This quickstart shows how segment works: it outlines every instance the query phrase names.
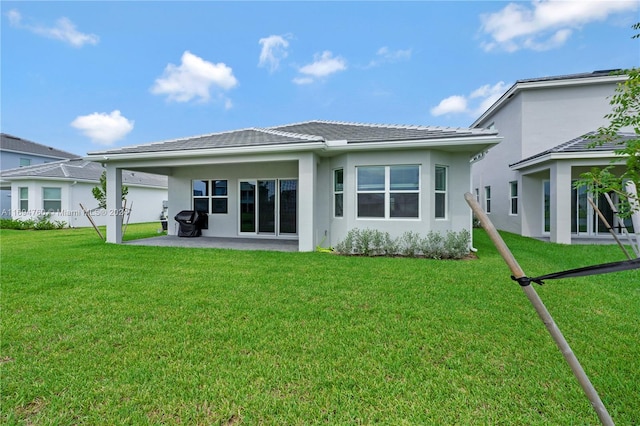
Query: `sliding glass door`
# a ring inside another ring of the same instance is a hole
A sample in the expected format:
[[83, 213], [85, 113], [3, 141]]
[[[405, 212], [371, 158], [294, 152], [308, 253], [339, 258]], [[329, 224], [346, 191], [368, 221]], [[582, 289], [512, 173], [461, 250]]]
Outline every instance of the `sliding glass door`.
[[267, 179], [265, 180], [246, 180], [240, 181], [240, 207], [239, 211], [240, 217], [240, 232], [244, 234], [281, 235], [295, 235], [297, 231], [297, 179]]

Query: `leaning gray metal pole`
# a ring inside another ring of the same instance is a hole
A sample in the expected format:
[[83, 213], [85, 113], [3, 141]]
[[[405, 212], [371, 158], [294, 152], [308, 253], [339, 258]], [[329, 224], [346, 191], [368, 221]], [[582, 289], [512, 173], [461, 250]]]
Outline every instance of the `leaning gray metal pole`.
[[[538, 314], [566, 360], [596, 412], [602, 424], [606, 426], [614, 425], [613, 421], [601, 400], [599, 396], [567, 342], [540, 298], [531, 285], [521, 286], [521, 287]], [[498, 251], [506, 262], [515, 278], [527, 277], [495, 228], [472, 194], [466, 192], [464, 196], [466, 201], [495, 245]]]

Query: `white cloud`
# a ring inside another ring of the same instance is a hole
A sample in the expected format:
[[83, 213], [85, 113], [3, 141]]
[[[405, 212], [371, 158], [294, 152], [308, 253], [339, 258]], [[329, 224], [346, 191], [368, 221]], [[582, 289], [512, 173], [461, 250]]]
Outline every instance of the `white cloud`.
[[393, 51], [388, 48], [389, 47], [384, 46], [379, 49], [376, 53], [376, 58], [371, 61], [368, 65], [368, 68], [372, 67], [379, 66], [385, 63], [393, 63], [410, 59], [412, 54], [412, 49], [400, 49]]
[[101, 145], [110, 146], [127, 135], [134, 127], [134, 121], [130, 120], [123, 116], [119, 110], [113, 110], [110, 114], [104, 113], [94, 113], [83, 116], [79, 116], [70, 124], [73, 127], [80, 130], [83, 134], [91, 139], [93, 143]]
[[6, 13], [11, 25], [17, 28], [24, 29], [45, 37], [62, 41], [76, 47], [81, 47], [86, 44], [90, 44], [94, 45], [98, 43], [99, 37], [94, 34], [87, 34], [79, 32], [72, 21], [65, 17], [58, 19], [55, 26], [50, 27], [39, 25], [24, 24], [22, 16], [18, 10], [12, 9]]
[[20, 12], [15, 9], [12, 9], [6, 13], [10, 23], [10, 25], [15, 26], [19, 26], [21, 23], [22, 17], [20, 13]]
[[294, 83], [300, 85], [305, 85], [310, 84], [314, 82], [314, 79], [309, 77], [297, 77], [293, 79], [293, 81]]
[[280, 61], [288, 56], [287, 50], [289, 43], [283, 36], [275, 35], [271, 35], [265, 38], [261, 38], [258, 43], [262, 45], [258, 66], [263, 67], [268, 67], [270, 72], [273, 72], [279, 68]]
[[436, 107], [431, 108], [430, 112], [434, 116], [439, 116], [443, 115], [448, 114], [462, 113], [467, 111], [467, 99], [463, 96], [455, 95], [446, 98], [441, 101]]
[[481, 31], [490, 36], [491, 40], [482, 44], [483, 48], [488, 51], [501, 49], [510, 52], [522, 49], [528, 49], [540, 51], [555, 48], [564, 44], [574, 31], [591, 22], [605, 20], [609, 15], [638, 10], [640, 3], [636, 0], [534, 0], [530, 4], [520, 3], [510, 3], [498, 12], [481, 15]]
[[213, 64], [185, 50], [182, 56], [180, 65], [168, 64], [165, 69], [162, 77], [158, 78], [151, 89], [151, 93], [159, 95], [167, 95], [169, 100], [180, 102], [187, 102], [197, 97], [202, 101], [208, 101], [211, 96], [210, 91], [213, 86], [223, 91], [230, 90], [239, 83], [233, 74], [233, 70], [224, 63]]
[[466, 96], [462, 95], [456, 95], [450, 96], [444, 99], [436, 106], [430, 109], [432, 116], [438, 116], [450, 114], [466, 114], [472, 117], [476, 117], [480, 115], [485, 111], [504, 94], [508, 87], [508, 85], [501, 81], [493, 85], [486, 84], [476, 89]]
[[324, 51], [323, 53], [314, 55], [314, 62], [299, 68], [299, 72], [304, 75], [293, 79], [293, 82], [297, 84], [308, 84], [328, 76], [337, 72], [343, 71], [347, 69], [346, 60], [340, 57], [333, 57], [333, 54], [329, 51]]

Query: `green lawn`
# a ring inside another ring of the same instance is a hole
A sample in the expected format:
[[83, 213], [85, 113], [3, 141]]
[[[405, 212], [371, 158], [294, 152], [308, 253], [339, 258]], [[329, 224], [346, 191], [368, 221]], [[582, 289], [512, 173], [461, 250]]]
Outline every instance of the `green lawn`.
[[[283, 253], [111, 245], [102, 243], [92, 229], [50, 231], [0, 231], [1, 269], [0, 424], [89, 424], [93, 425], [142, 424], [298, 425], [319, 424], [507, 424], [532, 425], [599, 424], [597, 416], [539, 318], [483, 231], [475, 230], [476, 260], [442, 261], [419, 259], [344, 257], [322, 253]], [[640, 423], [640, 270], [551, 282], [536, 288], [618, 425]], [[505, 240], [527, 274], [532, 276], [624, 258], [616, 246], [558, 246], [503, 233]], [[128, 237], [154, 236], [158, 224], [128, 226]]]

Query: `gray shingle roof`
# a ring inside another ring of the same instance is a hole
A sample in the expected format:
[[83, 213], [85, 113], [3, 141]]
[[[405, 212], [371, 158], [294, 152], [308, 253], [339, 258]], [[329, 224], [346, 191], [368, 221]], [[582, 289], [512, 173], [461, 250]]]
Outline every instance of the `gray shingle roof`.
[[638, 138], [639, 136], [633, 133], [618, 133], [618, 138], [614, 141], [609, 141], [599, 145], [591, 147], [591, 146], [595, 141], [592, 136], [597, 133], [593, 132], [588, 133], [544, 151], [509, 165], [511, 167], [539, 158], [543, 157], [549, 154], [558, 153], [577, 153], [584, 152], [605, 151], [609, 152], [619, 149], [629, 140]]
[[480, 132], [476, 129], [468, 129], [427, 126], [352, 123], [328, 121], [311, 121], [301, 123], [272, 127], [280, 131], [319, 136], [326, 140], [345, 140], [349, 143], [367, 142], [423, 140], [467, 136], [478, 134], [488, 135], [492, 133]]
[[591, 72], [562, 75], [542, 77], [517, 80], [516, 84], [520, 83], [539, 82], [561, 80], [565, 80], [585, 78], [598, 77], [614, 75], [622, 71], [621, 69], [611, 69], [607, 70], [599, 70]]
[[[101, 175], [105, 170], [100, 163], [78, 159], [71, 159], [5, 170], [0, 173], [0, 177], [4, 180], [11, 180], [17, 178], [23, 179], [28, 178], [37, 179], [42, 178], [68, 180], [73, 180], [90, 181], [98, 183]], [[138, 185], [162, 187], [167, 187], [167, 177], [163, 176], [140, 172], [133, 172], [124, 170], [122, 174], [124, 183], [128, 185]]]
[[0, 150], [31, 154], [50, 158], [63, 159], [79, 158], [81, 156], [44, 145], [4, 133], [0, 133]]
[[142, 153], [147, 152], [180, 151], [185, 150], [240, 147], [245, 146], [259, 146], [289, 144], [302, 143], [312, 141], [321, 141], [319, 137], [311, 138], [305, 135], [286, 134], [281, 132], [264, 129], [253, 128], [227, 132], [216, 133], [186, 138], [165, 141], [148, 144], [119, 148], [105, 151], [93, 152], [88, 154]]
[[105, 154], [144, 153], [200, 149], [297, 144], [342, 140], [352, 143], [423, 140], [459, 137], [496, 135], [497, 132], [484, 129], [467, 129], [439, 127], [389, 125], [336, 122], [316, 120], [266, 128], [252, 128], [172, 140], [89, 153], [90, 155]]

